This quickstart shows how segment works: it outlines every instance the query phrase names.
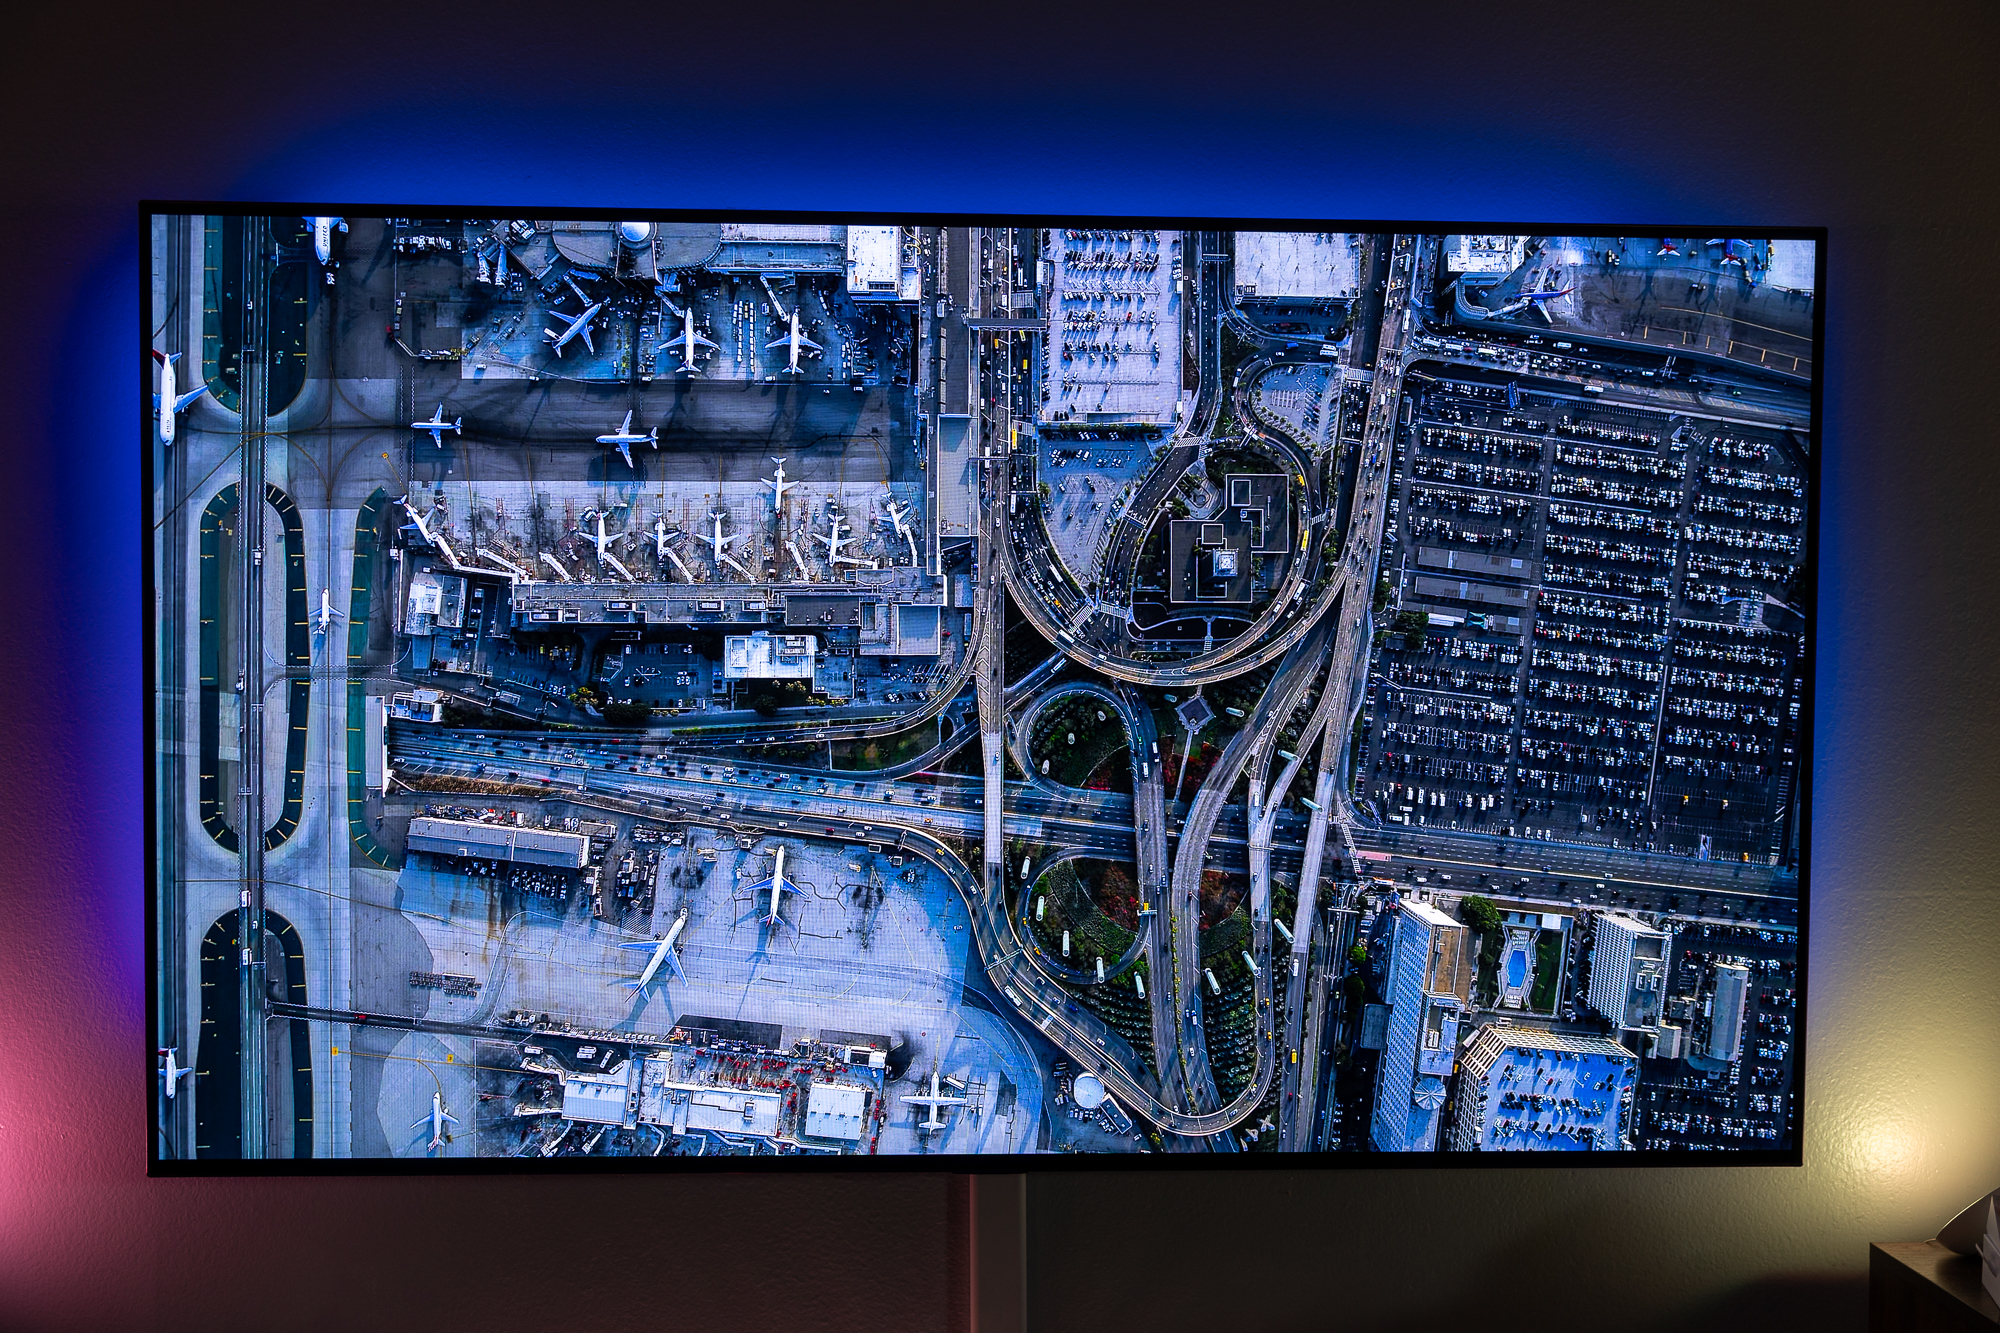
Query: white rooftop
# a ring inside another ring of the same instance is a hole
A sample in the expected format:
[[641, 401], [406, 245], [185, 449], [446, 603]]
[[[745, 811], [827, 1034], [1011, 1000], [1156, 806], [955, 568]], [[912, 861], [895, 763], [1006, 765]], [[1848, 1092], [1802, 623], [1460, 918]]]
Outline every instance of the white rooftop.
[[730, 1089], [701, 1088], [686, 1090], [685, 1128], [727, 1133], [771, 1137], [777, 1133], [782, 1102], [778, 1094]]
[[1604, 913], [1598, 919], [1598, 929], [1601, 933], [1606, 927], [1612, 927], [1628, 932], [1636, 937], [1645, 938], [1665, 938], [1665, 932], [1627, 915], [1620, 913]]
[[822, 244], [838, 244], [844, 241], [845, 225], [805, 224], [790, 224], [767, 222], [726, 222], [719, 225], [723, 241]]
[[1787, 239], [1775, 239], [1769, 242], [1769, 270], [1765, 279], [1770, 285], [1783, 290], [1811, 294], [1814, 290], [1816, 271], [1816, 242], [1809, 240]]
[[811, 679], [813, 672], [817, 641], [812, 635], [771, 635], [766, 631], [748, 635], [726, 636], [724, 640], [724, 674], [726, 679]]
[[609, 1124], [620, 1124], [624, 1118], [629, 1090], [627, 1073], [622, 1072], [615, 1074], [584, 1073], [567, 1075], [563, 1081], [563, 1117], [570, 1120]]
[[1239, 288], [1252, 288], [1258, 298], [1352, 298], [1358, 283], [1358, 254], [1354, 236], [1342, 233], [1280, 232], [1236, 232], [1235, 280]]
[[1526, 236], [1496, 235], [1454, 235], [1446, 237], [1445, 246], [1446, 268], [1449, 273], [1508, 273], [1521, 266], [1525, 258]]
[[857, 296], [893, 296], [897, 294], [900, 264], [900, 229], [895, 226], [866, 226], [850, 225], [847, 230], [848, 291]]
[[864, 1133], [865, 1090], [857, 1086], [815, 1082], [810, 1086], [805, 1131], [807, 1136], [858, 1141]]

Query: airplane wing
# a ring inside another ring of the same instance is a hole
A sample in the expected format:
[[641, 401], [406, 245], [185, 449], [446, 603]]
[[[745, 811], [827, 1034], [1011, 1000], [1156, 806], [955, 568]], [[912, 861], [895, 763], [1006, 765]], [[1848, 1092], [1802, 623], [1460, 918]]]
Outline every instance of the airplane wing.
[[441, 1110], [442, 1119], [447, 1122], [454, 1124], [461, 1123], [447, 1110]]
[[682, 968], [677, 951], [670, 949], [665, 958], [665, 964], [672, 971], [676, 978], [684, 982], [688, 980]]
[[622, 949], [638, 949], [653, 950], [658, 947], [659, 941], [636, 941], [617, 945]]
[[594, 354], [594, 343], [591, 337], [588, 321], [582, 321], [579, 331], [583, 339], [586, 343], [587, 349]]
[[208, 386], [202, 385], [187, 393], [177, 396], [172, 409], [177, 413], [183, 411], [197, 399], [209, 392]]
[[619, 428], [619, 434], [629, 434], [632, 420], [634, 414], [633, 411], [628, 409]]
[[803, 334], [798, 335], [798, 341], [801, 347], [816, 352], [823, 351], [823, 348], [809, 339]]
[[693, 332], [693, 340], [696, 345], [719, 350], [719, 345], [698, 332]]
[[[767, 878], [755, 884], [748, 886], [741, 891], [757, 894], [766, 893], [772, 886], [772, 878]], [[781, 884], [780, 893], [790, 892], [796, 894], [799, 890], [787, 879]]]

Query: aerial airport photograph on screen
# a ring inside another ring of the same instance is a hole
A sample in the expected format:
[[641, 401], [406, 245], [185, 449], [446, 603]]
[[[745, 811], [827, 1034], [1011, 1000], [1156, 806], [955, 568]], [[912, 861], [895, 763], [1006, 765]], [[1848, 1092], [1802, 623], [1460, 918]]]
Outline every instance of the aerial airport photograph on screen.
[[423, 1171], [463, 1158], [523, 1171], [605, 1158], [869, 1161], [1035, 1154], [1222, 1154], [1361, 1166], [1366, 1155], [1631, 1154], [1620, 1161], [1794, 1160], [1798, 1146], [1820, 244], [1812, 234], [1615, 236], [1500, 227], [1315, 231], [1197, 220], [407, 217], [227, 214], [166, 205], [143, 214], [152, 1161], [160, 1172], [363, 1158]]

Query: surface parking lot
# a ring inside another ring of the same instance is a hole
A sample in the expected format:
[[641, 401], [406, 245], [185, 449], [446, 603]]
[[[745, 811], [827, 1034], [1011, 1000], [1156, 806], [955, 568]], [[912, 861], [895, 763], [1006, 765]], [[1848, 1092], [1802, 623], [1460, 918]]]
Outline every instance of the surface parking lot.
[[1170, 423], [1183, 376], [1179, 357], [1180, 299], [1175, 290], [1182, 266], [1180, 233], [1170, 231], [1050, 229], [1045, 257], [1052, 274], [1049, 343], [1053, 356], [1042, 378], [1042, 414], [1045, 421]]
[[1400, 443], [1384, 567], [1390, 598], [1372, 664], [1355, 792], [1384, 821], [1766, 864], [1779, 855], [1800, 689], [1797, 569], [1804, 548], [1804, 456], [1785, 432], [1593, 402], [1556, 385], [1495, 377], [1433, 378], [1418, 370], [1409, 379], [1413, 418]]
[[1734, 962], [1750, 971], [1740, 1058], [1728, 1066], [1701, 1058], [1647, 1062], [1634, 1146], [1652, 1150], [1775, 1148], [1790, 1145], [1793, 1127], [1793, 1060], [1797, 976], [1795, 935], [1746, 927], [1708, 927], [1686, 932], [1675, 941], [1675, 965], [1666, 1019], [1686, 1027], [1697, 1051], [1706, 1045], [1711, 1017], [1703, 1011], [1713, 995], [1717, 966]]

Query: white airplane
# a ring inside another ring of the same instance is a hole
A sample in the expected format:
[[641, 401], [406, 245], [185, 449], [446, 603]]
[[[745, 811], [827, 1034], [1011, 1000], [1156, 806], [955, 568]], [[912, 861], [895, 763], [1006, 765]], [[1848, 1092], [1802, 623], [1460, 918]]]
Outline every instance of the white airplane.
[[599, 559], [603, 560], [607, 557], [610, 547], [630, 536], [629, 531], [616, 534], [607, 534], [604, 527], [605, 511], [599, 510], [595, 512], [597, 530], [593, 538]]
[[927, 1117], [917, 1126], [924, 1131], [936, 1131], [946, 1128], [947, 1123], [940, 1114], [945, 1107], [966, 1105], [968, 1101], [966, 1097], [941, 1094], [940, 1086], [940, 1071], [935, 1065], [930, 1078], [930, 1091], [928, 1095], [905, 1096], [903, 1100], [908, 1105], [928, 1107]]
[[566, 327], [560, 332], [552, 328], [545, 328], [544, 333], [560, 358], [564, 346], [578, 336], [582, 336], [588, 350], [594, 353], [594, 343], [590, 334], [590, 322], [604, 309], [604, 301], [594, 302], [567, 276], [564, 280], [587, 306], [581, 313], [573, 317], [551, 310], [550, 314]]
[[343, 233], [348, 232], [349, 228], [343, 217], [308, 216], [303, 218], [312, 228], [314, 252], [319, 262], [324, 265], [330, 262], [331, 232], [336, 229]]
[[596, 437], [596, 443], [613, 445], [617, 447], [628, 467], [632, 466], [630, 446], [640, 443], [650, 443], [657, 450], [658, 436], [658, 426], [654, 426], [649, 432], [636, 434], [630, 430], [634, 411], [628, 410], [620, 427], [614, 432]]
[[864, 558], [841, 555], [840, 548], [853, 539], [842, 536], [843, 520], [836, 515], [829, 515], [830, 535], [811, 533], [812, 538], [826, 544], [828, 548], [826, 559], [830, 567], [838, 564], [859, 565], [868, 564], [872, 567], [874, 563]]
[[781, 842], [776, 848], [776, 859], [771, 877], [748, 886], [748, 891], [754, 895], [768, 890], [770, 894], [770, 910], [761, 919], [764, 925], [775, 927], [785, 923], [779, 914], [781, 895], [787, 892], [797, 894], [798, 888], [783, 876], [785, 846]]
[[158, 438], [162, 445], [171, 446], [176, 435], [177, 415], [209, 390], [204, 383], [185, 394], [177, 394], [176, 364], [181, 354], [165, 354], [155, 351], [154, 356], [161, 362], [160, 387], [155, 396], [155, 407], [158, 414]]
[[771, 460], [776, 464], [776, 471], [775, 478], [764, 483], [774, 487], [774, 508], [782, 505], [784, 491], [797, 484], [785, 481], [784, 465], [785, 459], [775, 457]]
[[905, 521], [911, 510], [907, 505], [899, 507], [895, 501], [890, 500], [885, 503], [887, 514], [886, 519], [906, 541], [910, 548], [912, 566], [918, 564], [917, 550], [913, 534]]
[[654, 535], [656, 550], [656, 558], [670, 561], [688, 582], [696, 581], [692, 572], [678, 554], [668, 544], [668, 534], [663, 516], [656, 516]]
[[164, 1081], [165, 1096], [170, 1100], [175, 1097], [179, 1079], [195, 1072], [192, 1068], [179, 1066], [176, 1059], [177, 1048], [160, 1048], [156, 1054], [164, 1057], [164, 1064], [159, 1071]]
[[674, 946], [689, 917], [689, 910], [684, 906], [664, 937], [657, 941], [640, 941], [619, 945], [623, 949], [650, 949], [652, 954], [640, 977], [635, 980], [626, 980], [619, 983], [634, 990], [643, 990], [652, 980], [662, 966], [668, 967], [675, 977], [683, 981], [687, 980]]
[[714, 524], [713, 535], [708, 539], [717, 562], [724, 560], [727, 547], [740, 539], [742, 534], [724, 534], [723, 525], [727, 516], [726, 511], [712, 511], [710, 516]]
[[664, 349], [677, 354], [683, 361], [685, 370], [691, 374], [699, 374], [696, 361], [698, 349], [705, 347], [711, 349], [720, 350], [717, 344], [699, 332], [696, 326], [692, 305], [686, 310], [680, 310], [667, 303], [667, 308], [683, 320], [681, 333], [664, 344]]
[[441, 1092], [434, 1091], [432, 1111], [427, 1115], [420, 1117], [413, 1123], [413, 1128], [424, 1125], [427, 1121], [431, 1128], [431, 1136], [427, 1146], [427, 1151], [435, 1151], [441, 1149], [447, 1140], [443, 1126], [447, 1122], [455, 1125], [459, 1123], [443, 1106]]
[[447, 423], [442, 416], [442, 405], [441, 401], [432, 418], [410, 423], [413, 429], [429, 432], [438, 448], [442, 445], [441, 435], [443, 431], [450, 430], [456, 434], [462, 435], [462, 417]]
[[1574, 290], [1573, 285], [1556, 289], [1524, 291], [1515, 299], [1495, 310], [1492, 317], [1497, 318], [1531, 309], [1542, 316], [1552, 324], [1546, 303], [1569, 296]]
[[412, 522], [404, 525], [406, 531], [413, 528], [426, 545], [435, 545], [438, 537], [430, 532], [427, 525], [430, 517], [437, 512], [435, 508], [427, 514], [419, 514], [410, 501], [407, 494], [399, 501]]
[[316, 626], [318, 632], [324, 634], [330, 630], [333, 620], [345, 618], [344, 614], [334, 609], [330, 603], [330, 591], [323, 587]]
[[781, 347], [788, 348], [788, 360], [787, 373], [794, 375], [801, 374], [800, 357], [802, 351], [823, 352], [822, 348], [801, 333], [799, 322], [799, 307], [795, 304], [789, 315], [789, 331], [787, 335], [768, 344], [766, 350], [775, 350]]

